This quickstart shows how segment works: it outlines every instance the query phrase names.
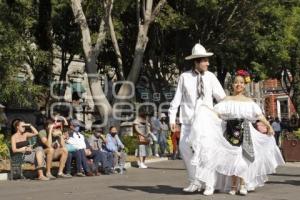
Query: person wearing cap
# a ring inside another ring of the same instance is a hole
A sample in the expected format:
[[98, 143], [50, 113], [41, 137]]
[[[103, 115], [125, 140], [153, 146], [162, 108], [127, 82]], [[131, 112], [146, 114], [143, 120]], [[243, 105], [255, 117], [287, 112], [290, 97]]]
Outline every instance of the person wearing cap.
[[93, 133], [88, 139], [88, 141], [89, 145], [94, 153], [95, 154], [100, 154], [101, 159], [100, 160], [102, 173], [107, 175], [111, 173], [112, 171], [114, 161], [113, 159], [113, 155], [112, 153], [107, 151], [106, 148], [106, 141], [104, 133], [103, 128], [99, 127], [93, 127]]
[[76, 176], [82, 177], [87, 176], [93, 176], [93, 174], [88, 166], [85, 149], [87, 149], [84, 135], [80, 133], [80, 125], [81, 125], [80, 121], [79, 121], [75, 119], [71, 120], [70, 125], [71, 132], [69, 133], [69, 137], [66, 143], [70, 144], [77, 150], [73, 152], [72, 153], [68, 158], [66, 165], [66, 170], [68, 174], [71, 170], [72, 157], [75, 157], [76, 161], [76, 167], [77, 171]]
[[[191, 160], [193, 155], [193, 151], [190, 145], [188, 144], [187, 139], [190, 133], [191, 129], [192, 120], [194, 116], [194, 111], [196, 107], [196, 104], [203, 104], [211, 108], [213, 107], [213, 97], [218, 101], [222, 100], [226, 95], [220, 83], [214, 74], [208, 70], [209, 62], [209, 57], [213, 55], [213, 53], [209, 52], [199, 43], [193, 47], [191, 55], [184, 59], [193, 61], [194, 65], [191, 70], [185, 72], [180, 75], [175, 96], [170, 104], [169, 113], [171, 131], [175, 132], [176, 125], [175, 120], [178, 109], [180, 106], [180, 112], [179, 119], [181, 124], [181, 132], [179, 144], [180, 152], [187, 170], [189, 182], [190, 182], [189, 186], [183, 189], [184, 192], [193, 192], [199, 190], [204, 186], [199, 181], [195, 179], [195, 166], [191, 165]], [[205, 186], [206, 188], [205, 194], [211, 192], [213, 186]]]

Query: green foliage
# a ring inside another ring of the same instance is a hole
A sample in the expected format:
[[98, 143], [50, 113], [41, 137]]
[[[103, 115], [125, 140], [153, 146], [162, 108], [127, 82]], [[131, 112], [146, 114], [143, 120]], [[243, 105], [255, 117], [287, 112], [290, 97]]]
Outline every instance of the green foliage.
[[81, 36], [79, 26], [75, 22], [72, 10], [70, 5], [70, 1], [68, 0], [59, 1], [55, 0], [56, 1], [52, 1], [52, 10], [53, 8], [52, 14], [52, 18], [53, 36], [54, 42], [59, 48], [60, 46], [61, 51], [67, 52], [72, 55], [73, 54], [80, 54], [81, 52]]
[[167, 4], [168, 5], [164, 6], [161, 12], [155, 21], [155, 22], [159, 24], [159, 25], [162, 30], [166, 30], [177, 29], [177, 30], [184, 29], [188, 28], [188, 23], [189, 21], [184, 18], [186, 17], [175, 11], [171, 6]]
[[294, 131], [295, 136], [300, 140], [300, 129], [299, 127], [297, 131]]
[[90, 130], [87, 130], [83, 132], [82, 133], [86, 139], [87, 139], [94, 133]]
[[125, 150], [128, 155], [133, 155], [135, 154], [135, 150], [136, 150], [138, 146], [138, 142], [136, 137], [135, 136], [131, 136], [125, 135], [120, 138], [125, 147]]
[[[284, 1], [276, 0], [171, 0], [163, 7], [158, 16], [151, 25], [148, 34], [149, 42], [144, 57], [145, 69], [143, 73], [153, 80], [156, 90], [169, 87], [169, 78], [178, 68], [181, 70], [190, 68], [192, 64], [184, 61], [184, 57], [190, 54], [192, 46], [199, 41], [209, 50], [215, 52], [210, 61], [210, 69], [218, 72], [218, 78], [223, 81], [227, 72], [233, 72], [239, 68], [244, 68], [257, 75], [257, 79], [264, 79], [270, 77], [280, 77], [282, 69], [288, 69], [293, 76], [294, 102], [300, 105], [300, 76], [299, 72], [300, 48], [300, 0], [294, 0]], [[24, 106], [28, 106], [30, 102], [35, 101], [44, 88], [40, 85], [49, 85], [53, 61], [53, 52], [40, 50], [41, 42], [39, 36], [44, 31], [50, 33], [48, 42], [53, 42], [53, 47], [60, 50], [62, 54], [62, 66], [67, 68], [67, 55], [82, 55], [81, 35], [79, 25], [75, 22], [69, 0], [57, 0], [47, 1], [45, 11], [51, 12], [50, 20], [46, 17], [47, 30], [40, 30], [41, 26], [40, 6], [42, 1], [34, 1], [20, 0], [8, 1], [0, 0], [0, 87], [1, 91], [0, 100], [3, 104], [13, 100]], [[138, 1], [132, 0], [114, 1], [112, 17], [123, 60], [125, 75], [129, 72], [132, 64], [138, 28], [136, 8]], [[103, 6], [100, 0], [90, 0], [82, 2], [94, 45], [103, 14]], [[117, 66], [116, 57], [108, 34], [98, 59], [99, 69], [106, 65]], [[29, 64], [35, 76], [34, 82], [21, 83], [16, 81], [15, 76], [24, 65]], [[23, 84], [30, 89], [21, 89]], [[32, 48], [31, 44], [37, 44], [37, 48]], [[153, 61], [153, 66], [149, 65], [149, 60]], [[26, 96], [29, 90], [31, 95]], [[154, 1], [155, 6], [158, 1]]]
[[[35, 107], [40, 95], [45, 92], [45, 88], [38, 84], [42, 83], [47, 85], [51, 76], [49, 72], [49, 67], [52, 62], [49, 52], [45, 52], [38, 49], [34, 44], [35, 41], [34, 34], [37, 21], [37, 15], [33, 1], [16, 0], [10, 3], [0, 1], [0, 61], [0, 102], [7, 104], [8, 107], [20, 107], [31, 108]], [[25, 81], [18, 80], [18, 74], [26, 69], [26, 65], [31, 67], [32, 71], [36, 78], [34, 83], [28, 79]]]
[[5, 83], [0, 83], [0, 91], [1, 89], [0, 98], [1, 102], [7, 105], [7, 107], [12, 108], [36, 108], [39, 97], [45, 90], [46, 89], [42, 86], [36, 85], [29, 81], [21, 82], [14, 79], [5, 79]]
[[0, 133], [0, 159], [7, 159], [9, 155], [9, 150], [7, 145], [7, 141], [5, 139], [4, 135]]

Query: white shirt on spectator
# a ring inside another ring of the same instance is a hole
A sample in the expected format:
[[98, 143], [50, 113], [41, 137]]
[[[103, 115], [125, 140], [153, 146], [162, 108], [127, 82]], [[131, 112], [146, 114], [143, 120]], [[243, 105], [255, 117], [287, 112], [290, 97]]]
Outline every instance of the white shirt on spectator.
[[77, 132], [73, 132], [73, 135], [69, 137], [69, 140], [68, 138], [67, 143], [72, 145], [77, 149], [85, 149], [86, 147], [85, 139], [83, 135], [81, 133]]

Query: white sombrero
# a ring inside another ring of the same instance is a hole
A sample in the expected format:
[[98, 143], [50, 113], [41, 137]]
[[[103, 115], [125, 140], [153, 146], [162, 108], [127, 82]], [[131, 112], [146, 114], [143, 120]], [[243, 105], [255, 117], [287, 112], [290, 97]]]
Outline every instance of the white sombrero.
[[209, 57], [213, 55], [213, 53], [211, 52], [207, 52], [205, 48], [199, 43], [195, 44], [195, 45], [192, 50], [192, 54], [191, 55], [186, 57], [185, 59], [187, 60], [191, 60], [197, 58], [205, 57]]

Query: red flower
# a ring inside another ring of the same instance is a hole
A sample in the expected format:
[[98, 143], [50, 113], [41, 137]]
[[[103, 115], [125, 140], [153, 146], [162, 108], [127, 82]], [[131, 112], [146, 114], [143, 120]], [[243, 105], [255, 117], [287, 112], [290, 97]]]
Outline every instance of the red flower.
[[242, 76], [249, 76], [249, 73], [245, 70], [238, 70], [236, 74]]
[[252, 82], [251, 81], [250, 74], [245, 70], [239, 70], [236, 72], [236, 76], [237, 75], [244, 77], [246, 83]]

